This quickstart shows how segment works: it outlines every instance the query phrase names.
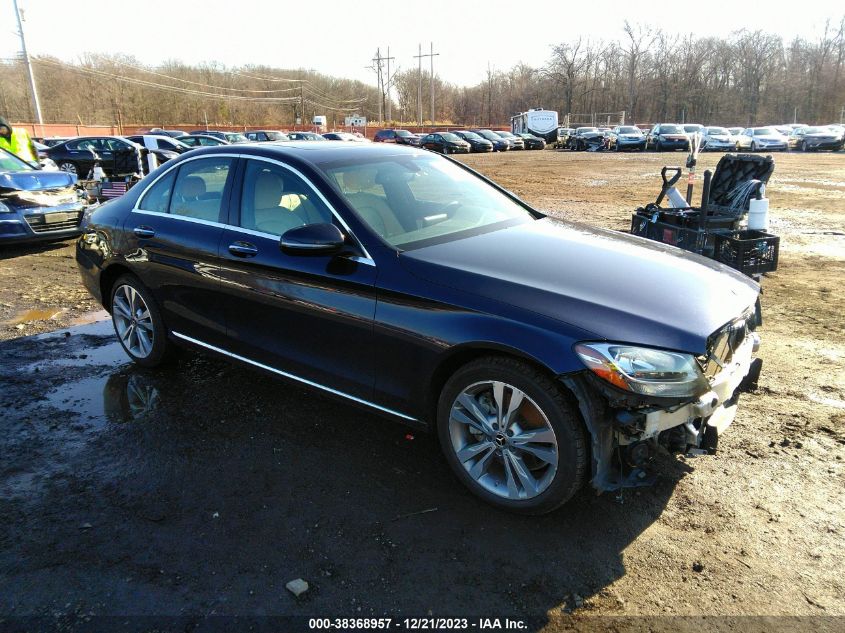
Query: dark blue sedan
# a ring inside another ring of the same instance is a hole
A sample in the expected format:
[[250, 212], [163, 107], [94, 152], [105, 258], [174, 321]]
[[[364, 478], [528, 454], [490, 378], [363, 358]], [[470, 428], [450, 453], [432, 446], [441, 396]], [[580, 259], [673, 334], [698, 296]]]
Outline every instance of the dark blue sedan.
[[718, 436], [733, 419], [738, 390], [760, 369], [755, 360], [758, 286], [747, 277], [707, 259], [647, 240], [550, 219], [457, 161], [422, 150], [393, 144], [289, 143], [195, 149], [161, 167], [124, 196], [91, 213], [78, 244], [77, 259], [85, 285], [112, 315], [115, 331], [128, 356], [143, 366], [159, 366], [178, 344], [218, 355], [436, 433], [451, 469], [472, 492], [498, 507], [526, 513], [545, 513], [564, 503], [587, 481], [600, 492], [649, 482], [648, 463], [658, 443], [680, 452], [692, 447], [715, 449]]
[[83, 214], [88, 205], [87, 200], [79, 195], [75, 186], [77, 181], [76, 176], [62, 171], [49, 171], [39, 169], [6, 150], [0, 149], [0, 244], [57, 240], [73, 237], [78, 234]]

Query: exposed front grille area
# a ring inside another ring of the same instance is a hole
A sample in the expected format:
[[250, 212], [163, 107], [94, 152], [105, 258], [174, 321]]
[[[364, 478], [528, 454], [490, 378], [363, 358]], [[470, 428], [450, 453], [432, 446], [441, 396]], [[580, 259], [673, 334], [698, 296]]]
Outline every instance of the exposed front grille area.
[[65, 212], [67, 213], [45, 214], [34, 214], [24, 215], [25, 219], [32, 230], [37, 233], [43, 233], [57, 231], [64, 231], [70, 229], [78, 228], [81, 222], [82, 212]]

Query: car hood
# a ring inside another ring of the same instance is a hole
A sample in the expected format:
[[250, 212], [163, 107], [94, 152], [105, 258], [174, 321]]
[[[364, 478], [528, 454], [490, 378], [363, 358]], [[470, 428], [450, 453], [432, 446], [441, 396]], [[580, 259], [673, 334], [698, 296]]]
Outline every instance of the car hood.
[[756, 140], [760, 140], [772, 142], [782, 142], [786, 140], [786, 138], [781, 136], [773, 135], [755, 135], [753, 138]]
[[411, 273], [427, 280], [538, 313], [588, 332], [594, 340], [610, 340], [697, 353], [706, 353], [708, 336], [755, 304], [760, 287], [749, 278], [716, 262], [670, 246], [621, 233], [547, 218], [513, 227], [401, 253], [400, 260]]
[[728, 135], [711, 135], [706, 137], [707, 140], [711, 140], [722, 141], [726, 142], [730, 141], [730, 136]]
[[76, 176], [62, 171], [51, 171], [33, 170], [35, 171], [0, 172], [0, 191], [36, 191], [65, 188], [75, 184], [77, 180]]
[[831, 132], [824, 133], [809, 133], [804, 135], [804, 138], [819, 139], [823, 139], [828, 140], [826, 139], [834, 140], [839, 137], [835, 133]]

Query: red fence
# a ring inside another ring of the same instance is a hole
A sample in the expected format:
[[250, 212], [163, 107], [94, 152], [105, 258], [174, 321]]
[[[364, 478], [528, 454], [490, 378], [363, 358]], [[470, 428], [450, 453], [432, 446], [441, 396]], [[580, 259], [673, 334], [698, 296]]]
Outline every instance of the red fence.
[[[13, 126], [27, 129], [31, 136], [46, 138], [53, 137], [117, 135], [129, 135], [147, 133], [154, 127], [163, 127], [154, 125], [128, 124], [121, 127], [104, 125], [47, 124], [21, 123], [14, 123]], [[215, 125], [209, 129], [225, 131], [243, 132], [251, 130], [266, 129], [278, 129], [284, 131], [317, 131], [314, 126], [304, 125], [282, 126], [247, 126]], [[437, 131], [457, 130], [475, 126], [413, 126], [392, 126], [398, 129], [405, 129], [413, 133], [427, 133]], [[368, 126], [364, 128], [339, 126], [335, 128], [327, 128], [322, 131], [336, 131], [359, 132], [372, 139], [377, 130], [390, 126]], [[188, 132], [204, 128], [194, 124], [167, 125], [165, 129], [176, 129]], [[509, 125], [494, 125], [492, 129], [509, 129]]]

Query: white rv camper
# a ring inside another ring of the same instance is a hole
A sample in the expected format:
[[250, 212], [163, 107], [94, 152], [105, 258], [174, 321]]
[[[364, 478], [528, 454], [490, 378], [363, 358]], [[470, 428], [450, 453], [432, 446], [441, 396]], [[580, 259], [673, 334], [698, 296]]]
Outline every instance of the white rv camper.
[[511, 118], [511, 130], [514, 134], [523, 133], [529, 133], [544, 139], [548, 143], [553, 143], [557, 141], [558, 113], [554, 111], [537, 108], [517, 115]]

